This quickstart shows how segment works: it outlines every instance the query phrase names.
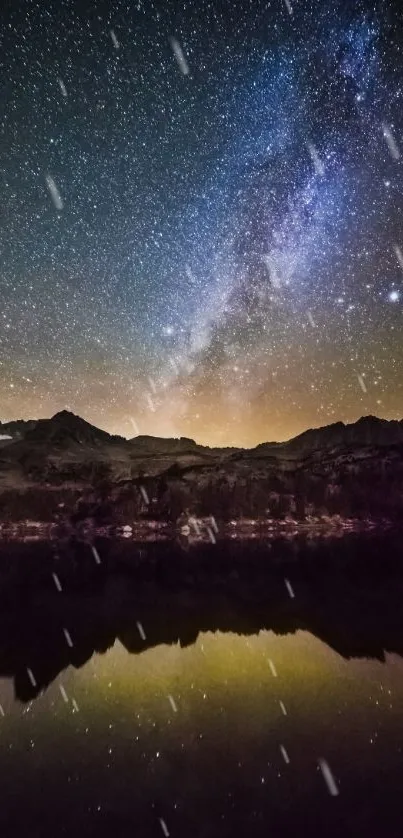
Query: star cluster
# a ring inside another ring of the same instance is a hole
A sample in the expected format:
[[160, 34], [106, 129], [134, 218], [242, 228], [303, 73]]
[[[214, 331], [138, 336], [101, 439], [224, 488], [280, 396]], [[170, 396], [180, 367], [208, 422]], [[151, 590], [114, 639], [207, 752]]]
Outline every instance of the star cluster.
[[129, 437], [139, 433], [191, 436], [206, 444], [251, 445], [337, 420], [352, 421], [367, 412], [398, 419], [403, 415], [403, 339], [402, 118], [403, 76], [400, 4], [315, 0], [187, 4], [154, 2], [32, 2], [7, 7], [2, 26], [1, 189], [0, 419], [44, 417], [66, 407], [103, 428]]

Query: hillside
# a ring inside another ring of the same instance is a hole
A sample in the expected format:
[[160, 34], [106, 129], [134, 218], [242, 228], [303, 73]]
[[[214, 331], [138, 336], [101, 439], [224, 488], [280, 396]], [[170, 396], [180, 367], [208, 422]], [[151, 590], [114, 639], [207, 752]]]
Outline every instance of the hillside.
[[174, 521], [184, 512], [198, 516], [213, 514], [223, 520], [242, 516], [282, 518], [288, 516], [298, 519], [316, 515], [333, 514], [396, 518], [403, 510], [403, 422], [364, 417], [349, 426], [340, 422], [321, 428], [309, 430], [284, 443], [268, 442], [251, 449], [209, 448], [187, 438], [169, 439], [140, 436], [130, 440], [110, 435], [71, 413], [63, 410], [50, 419], [27, 422], [6, 423], [0, 427], [2, 436], [0, 452], [0, 520], [38, 519], [51, 521], [59, 504], [63, 503], [76, 514], [88, 513], [115, 523], [144, 517]]

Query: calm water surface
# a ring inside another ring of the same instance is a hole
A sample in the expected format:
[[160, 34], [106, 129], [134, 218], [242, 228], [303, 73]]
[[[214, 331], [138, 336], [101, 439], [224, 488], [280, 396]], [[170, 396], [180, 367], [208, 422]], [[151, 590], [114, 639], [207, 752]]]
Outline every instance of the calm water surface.
[[[368, 581], [331, 577], [313, 589], [311, 581], [295, 571], [288, 571], [296, 598], [291, 598], [280, 573], [272, 582], [276, 603], [264, 593], [245, 591], [240, 579], [236, 593], [219, 590], [212, 595], [193, 591], [127, 593], [121, 579], [93, 596], [49, 602], [41, 597], [23, 615], [3, 618], [0, 646], [0, 778], [1, 800], [0, 825], [3, 835], [156, 836], [364, 835], [403, 836], [403, 676], [400, 578]], [[326, 760], [334, 784], [326, 782], [318, 761]]]

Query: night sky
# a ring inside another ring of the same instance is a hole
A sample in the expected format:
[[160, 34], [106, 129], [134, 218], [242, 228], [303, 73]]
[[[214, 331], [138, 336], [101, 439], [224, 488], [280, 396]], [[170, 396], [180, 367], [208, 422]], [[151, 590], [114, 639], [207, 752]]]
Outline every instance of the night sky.
[[139, 433], [190, 437], [207, 444], [251, 446], [264, 440], [285, 439], [309, 427], [354, 420], [367, 412], [393, 419], [403, 417], [403, 8], [400, 3], [273, 0], [269, 2], [94, 2], [7, 2], [1, 25], [0, 170], [0, 419], [42, 418], [66, 407], [108, 431], [131, 437]]

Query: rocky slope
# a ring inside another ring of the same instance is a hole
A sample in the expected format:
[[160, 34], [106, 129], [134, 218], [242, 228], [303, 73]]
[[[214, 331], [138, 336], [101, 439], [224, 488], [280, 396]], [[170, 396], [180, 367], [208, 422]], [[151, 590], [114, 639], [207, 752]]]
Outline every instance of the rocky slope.
[[285, 443], [264, 443], [252, 449], [211, 449], [186, 438], [168, 439], [140, 436], [130, 440], [110, 435], [71, 413], [63, 411], [48, 420], [7, 423], [0, 427], [0, 520], [52, 519], [59, 504], [63, 503], [77, 516], [88, 514], [110, 522], [130, 521], [140, 517], [174, 520], [182, 513], [200, 516], [212, 514], [223, 520], [242, 516], [283, 518], [288, 515], [298, 519], [316, 515], [333, 514], [396, 518], [403, 510], [403, 421], [385, 421], [369, 415], [348, 426], [340, 422], [322, 428], [309, 430]]

